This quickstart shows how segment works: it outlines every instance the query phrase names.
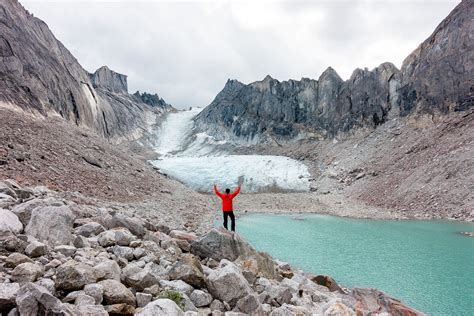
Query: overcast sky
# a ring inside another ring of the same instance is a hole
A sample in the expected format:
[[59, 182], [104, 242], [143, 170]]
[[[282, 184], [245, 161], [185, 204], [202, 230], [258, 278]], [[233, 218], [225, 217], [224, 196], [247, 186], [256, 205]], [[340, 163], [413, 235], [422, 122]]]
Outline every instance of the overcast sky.
[[202, 106], [208, 105], [229, 78], [248, 83], [262, 79], [268, 74], [279, 80], [298, 79], [304, 77], [317, 78], [328, 66], [332, 66], [344, 79], [348, 79], [355, 68], [373, 68], [388, 60], [400, 68], [404, 58], [432, 33], [436, 27], [460, 1], [456, 0], [410, 0], [282, 1], [155, 1], [141, 1], [19, 0], [29, 11], [46, 22], [56, 36], [73, 54], [87, 71], [91, 72], [103, 65], [128, 76], [129, 92], [141, 91], [156, 92], [168, 102], [177, 107]]

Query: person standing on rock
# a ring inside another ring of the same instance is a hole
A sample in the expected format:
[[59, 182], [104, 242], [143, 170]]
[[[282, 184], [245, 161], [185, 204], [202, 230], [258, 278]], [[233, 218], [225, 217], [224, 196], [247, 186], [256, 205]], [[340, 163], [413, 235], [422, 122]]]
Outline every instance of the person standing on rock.
[[216, 184], [214, 184], [214, 190], [216, 194], [216, 195], [220, 197], [222, 201], [222, 209], [223, 213], [224, 223], [223, 223], [225, 228], [228, 229], [228, 217], [230, 217], [231, 221], [231, 231], [235, 232], [235, 217], [233, 211], [233, 205], [232, 201], [235, 196], [239, 194], [241, 188], [239, 184], [238, 187], [236, 191], [232, 193], [230, 193], [230, 189], [228, 188], [225, 189], [225, 194], [219, 192], [217, 188]]

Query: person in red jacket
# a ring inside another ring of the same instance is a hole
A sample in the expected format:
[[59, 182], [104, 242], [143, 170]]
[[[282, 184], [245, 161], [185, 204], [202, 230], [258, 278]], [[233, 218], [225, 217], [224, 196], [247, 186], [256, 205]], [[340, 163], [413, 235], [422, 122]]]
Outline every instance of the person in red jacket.
[[240, 185], [238, 187], [236, 191], [232, 193], [230, 193], [230, 189], [228, 188], [225, 189], [225, 194], [219, 192], [217, 188], [216, 184], [214, 184], [214, 190], [217, 196], [219, 196], [222, 200], [222, 208], [224, 220], [224, 226], [227, 230], [228, 228], [227, 224], [228, 222], [228, 217], [230, 217], [231, 221], [231, 229], [234, 233], [235, 229], [235, 217], [233, 211], [233, 207], [232, 200], [235, 196], [239, 194], [241, 188]]

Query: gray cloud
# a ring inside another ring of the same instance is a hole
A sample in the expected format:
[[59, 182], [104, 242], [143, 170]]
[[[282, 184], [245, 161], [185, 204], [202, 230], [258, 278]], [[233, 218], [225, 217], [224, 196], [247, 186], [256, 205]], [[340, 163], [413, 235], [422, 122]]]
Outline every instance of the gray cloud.
[[91, 72], [103, 65], [129, 76], [129, 91], [156, 92], [170, 103], [178, 107], [206, 106], [222, 88], [228, 78], [249, 82], [263, 79], [268, 74], [280, 80], [297, 79], [304, 77], [317, 78], [328, 66], [332, 66], [346, 80], [355, 68], [373, 68], [388, 60], [400, 68], [403, 59], [423, 41], [460, 1], [456, 0], [434, 1], [423, 0], [407, 1], [374, 0], [346, 1], [222, 1], [213, 2], [129, 1], [20, 0], [27, 9], [48, 24], [58, 39], [64, 43], [78, 59], [85, 69]]

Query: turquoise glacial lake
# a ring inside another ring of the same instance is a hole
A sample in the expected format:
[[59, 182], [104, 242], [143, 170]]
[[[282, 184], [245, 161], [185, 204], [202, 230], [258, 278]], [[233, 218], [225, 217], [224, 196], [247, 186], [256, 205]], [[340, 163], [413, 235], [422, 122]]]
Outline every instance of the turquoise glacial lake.
[[330, 275], [339, 283], [347, 287], [374, 287], [429, 315], [474, 315], [474, 238], [460, 235], [459, 231], [474, 231], [474, 224], [445, 221], [392, 221], [352, 219], [318, 215], [280, 215], [250, 214], [238, 218], [236, 230], [248, 240], [256, 249], [270, 253], [273, 257], [290, 263], [294, 266], [312, 273]]

